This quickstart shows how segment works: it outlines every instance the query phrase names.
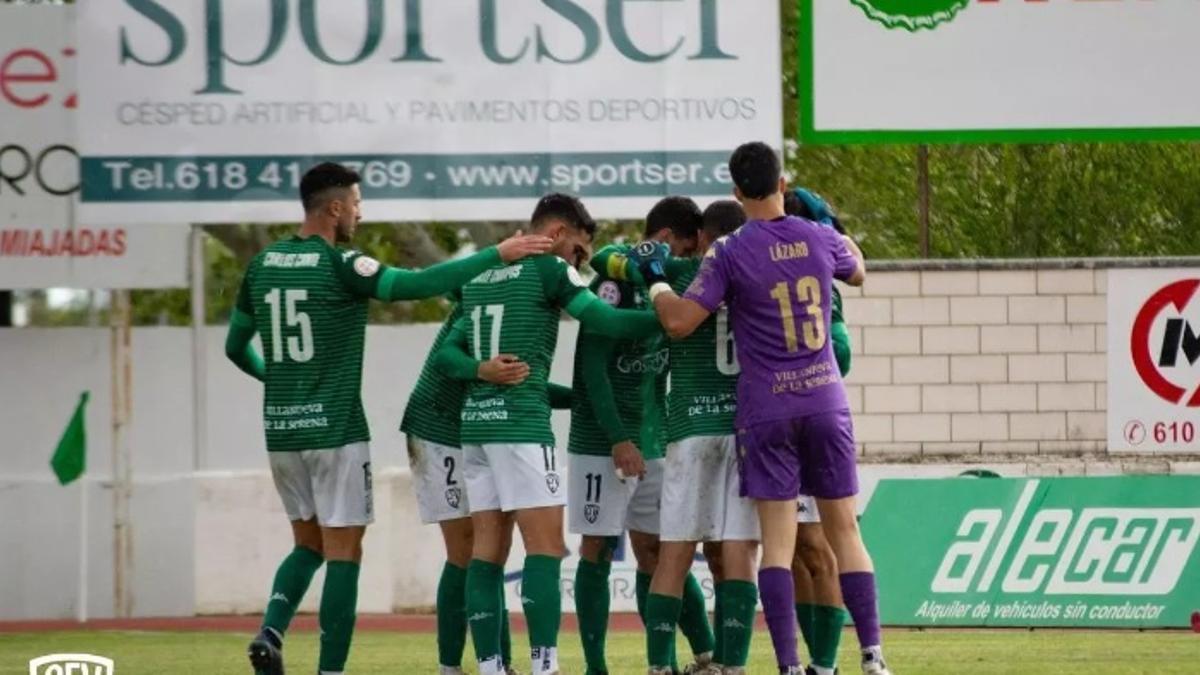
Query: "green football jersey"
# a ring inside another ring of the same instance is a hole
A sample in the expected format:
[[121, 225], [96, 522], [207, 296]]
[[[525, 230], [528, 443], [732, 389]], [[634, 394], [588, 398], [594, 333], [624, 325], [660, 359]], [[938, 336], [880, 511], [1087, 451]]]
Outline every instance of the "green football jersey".
[[440, 329], [431, 348], [415, 387], [410, 396], [400, 427], [402, 432], [429, 441], [451, 447], [459, 447], [462, 405], [467, 383], [453, 378], [434, 365], [434, 357], [443, 344], [454, 325], [463, 315], [460, 301], [456, 303], [453, 309]]
[[561, 312], [582, 294], [586, 294], [585, 302], [596, 300], [577, 271], [558, 256], [540, 255], [527, 258], [508, 266], [497, 266], [481, 274], [463, 287], [462, 316], [458, 324], [467, 338], [467, 352], [481, 362], [499, 354], [513, 354], [528, 364], [531, 372], [525, 381], [515, 386], [503, 386], [479, 381], [468, 383], [461, 416], [461, 444], [466, 445], [501, 444], [527, 444], [554, 445], [555, 441], [551, 426], [551, 409], [547, 388], [548, 377], [556, 346]]
[[[724, 306], [707, 319], [688, 337], [670, 342], [670, 390], [668, 396], [668, 423], [667, 438], [669, 442], [696, 436], [719, 436], [733, 434], [735, 429], [737, 379], [739, 371], [727, 310]], [[682, 296], [695, 277], [702, 263], [702, 258], [689, 258], [671, 266], [677, 272], [671, 276], [671, 287]]]
[[361, 396], [361, 380], [369, 297], [374, 295], [384, 268], [379, 262], [356, 251], [337, 249], [316, 235], [301, 239], [298, 235], [273, 243], [253, 259], [247, 270], [237, 297], [237, 309], [251, 319], [263, 342], [265, 367], [263, 416], [268, 451], [293, 451], [332, 448], [370, 439]]
[[[572, 388], [574, 392], [568, 452], [577, 454], [610, 456], [614, 430], [605, 429], [596, 412], [594, 399], [597, 393], [589, 390], [585, 373], [585, 359], [602, 358], [606, 360], [606, 370], [611, 391], [599, 395], [609, 396], [625, 433], [633, 440], [645, 459], [657, 459], [663, 457], [665, 446], [665, 406], [669, 352], [664, 340], [658, 337], [647, 340], [614, 340], [581, 331], [577, 340]], [[601, 300], [616, 308], [650, 311], [646, 291], [630, 283], [606, 279], [601, 275], [594, 280], [591, 288]]]

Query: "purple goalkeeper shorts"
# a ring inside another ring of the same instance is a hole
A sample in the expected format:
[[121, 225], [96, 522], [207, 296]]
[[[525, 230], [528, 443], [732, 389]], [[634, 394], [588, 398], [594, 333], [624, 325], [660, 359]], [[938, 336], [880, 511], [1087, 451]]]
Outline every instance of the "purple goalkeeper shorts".
[[824, 499], [839, 499], [857, 494], [856, 449], [850, 412], [844, 409], [801, 417], [767, 422], [739, 430], [737, 437], [741, 496], [761, 500], [787, 500], [797, 498], [801, 493]]

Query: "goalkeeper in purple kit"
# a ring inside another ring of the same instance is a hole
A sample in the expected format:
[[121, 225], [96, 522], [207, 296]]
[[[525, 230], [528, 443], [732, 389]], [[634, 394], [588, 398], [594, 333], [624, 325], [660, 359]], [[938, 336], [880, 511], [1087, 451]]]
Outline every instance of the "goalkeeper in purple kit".
[[[858, 247], [832, 229], [784, 214], [785, 185], [778, 155], [764, 143], [749, 143], [738, 148], [729, 161], [736, 196], [747, 212], [748, 223], [710, 248], [699, 274], [682, 298], [674, 293], [663, 275], [663, 254], [656, 246], [640, 246], [636, 254], [661, 323], [673, 339], [688, 336], [724, 303], [729, 309], [741, 371], [738, 382], [738, 451], [741, 494], [756, 501], [762, 534], [763, 555], [758, 580], [761, 599], [781, 673], [800, 673], [791, 567], [796, 539], [796, 500], [802, 489], [816, 498], [824, 528], [838, 560], [843, 598], [853, 614], [866, 618], [877, 616], [874, 570], [857, 527], [855, 497], [858, 491], [853, 431], [847, 399], [829, 338], [833, 279], [860, 286], [866, 274]], [[863, 671], [876, 675], [888, 672], [878, 655], [878, 634], [866, 638], [872, 654]]]

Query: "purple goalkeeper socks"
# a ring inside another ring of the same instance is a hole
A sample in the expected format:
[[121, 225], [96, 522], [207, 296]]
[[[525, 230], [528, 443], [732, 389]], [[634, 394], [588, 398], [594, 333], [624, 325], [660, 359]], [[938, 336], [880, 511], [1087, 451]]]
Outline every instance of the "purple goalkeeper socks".
[[864, 649], [882, 644], [877, 604], [877, 593], [875, 575], [871, 572], [852, 572], [840, 574], [840, 584], [845, 605], [853, 620], [860, 645]]
[[782, 669], [800, 665], [797, 648], [797, 622], [795, 612], [793, 579], [790, 569], [775, 567], [761, 569], [758, 574], [759, 591], [764, 613], [776, 654], [778, 664]]

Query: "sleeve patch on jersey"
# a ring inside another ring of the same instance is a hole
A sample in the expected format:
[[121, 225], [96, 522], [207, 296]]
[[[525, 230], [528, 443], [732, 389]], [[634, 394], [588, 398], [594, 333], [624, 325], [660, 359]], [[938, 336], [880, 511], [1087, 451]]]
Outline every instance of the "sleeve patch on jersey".
[[572, 265], [567, 265], [567, 275], [569, 280], [575, 285], [579, 287], [586, 287], [587, 285], [582, 278], [577, 270]]
[[370, 278], [375, 275], [378, 271], [380, 267], [380, 263], [375, 259], [368, 256], [360, 256], [354, 260], [353, 266], [355, 271], [361, 276]]
[[615, 307], [619, 305], [621, 300], [621, 293], [620, 288], [616, 282], [612, 281], [605, 281], [597, 288], [597, 294], [599, 298], [607, 304]]

